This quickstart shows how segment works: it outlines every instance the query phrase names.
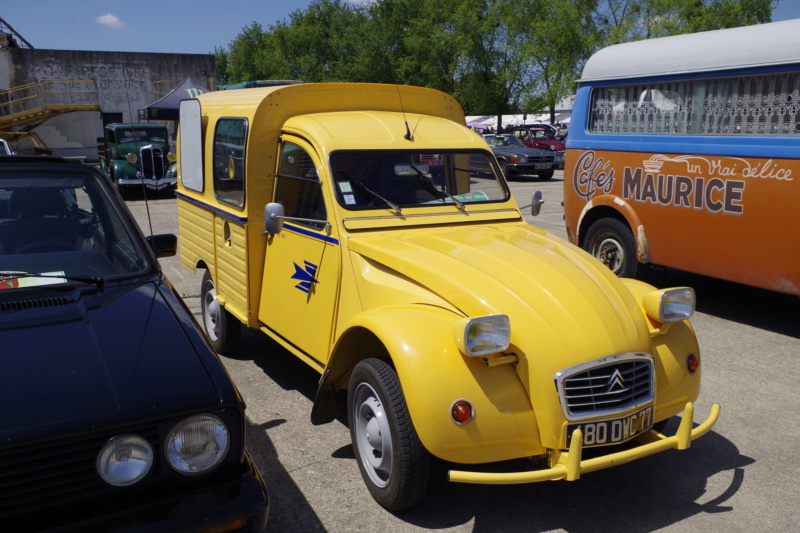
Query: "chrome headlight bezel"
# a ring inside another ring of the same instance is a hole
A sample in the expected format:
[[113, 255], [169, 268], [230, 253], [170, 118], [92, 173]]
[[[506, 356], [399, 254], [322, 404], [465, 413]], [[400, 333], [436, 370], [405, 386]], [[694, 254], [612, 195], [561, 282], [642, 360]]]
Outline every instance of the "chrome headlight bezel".
[[152, 468], [154, 460], [154, 452], [149, 442], [141, 436], [130, 434], [126, 434], [113, 437], [103, 445], [97, 455], [96, 462], [96, 470], [101, 479], [110, 485], [120, 487], [130, 486], [144, 479]]
[[459, 319], [454, 325], [453, 333], [455, 341], [460, 351], [469, 357], [480, 357], [503, 352], [508, 349], [510, 342], [510, 318], [506, 315], [488, 315], [480, 317]]
[[231, 434], [229, 428], [219, 417], [209, 414], [200, 414], [185, 419], [177, 423], [169, 433], [164, 444], [164, 454], [167, 464], [178, 473], [188, 476], [196, 476], [205, 474], [212, 471], [224, 461], [231, 447]]

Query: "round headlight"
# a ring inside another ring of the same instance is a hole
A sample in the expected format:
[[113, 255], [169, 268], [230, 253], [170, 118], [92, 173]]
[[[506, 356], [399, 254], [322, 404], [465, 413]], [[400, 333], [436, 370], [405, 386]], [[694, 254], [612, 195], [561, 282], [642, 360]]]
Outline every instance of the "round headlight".
[[169, 434], [166, 444], [166, 458], [171, 467], [183, 475], [197, 475], [205, 473], [219, 464], [225, 457], [230, 445], [230, 439], [229, 432], [225, 424], [215, 416], [206, 414], [191, 417], [178, 423]]
[[126, 486], [134, 484], [144, 478], [149, 471], [153, 463], [154, 454], [150, 445], [144, 438], [134, 435], [123, 435], [112, 438], [104, 445], [97, 456], [96, 467], [98, 473], [105, 482], [115, 486]]

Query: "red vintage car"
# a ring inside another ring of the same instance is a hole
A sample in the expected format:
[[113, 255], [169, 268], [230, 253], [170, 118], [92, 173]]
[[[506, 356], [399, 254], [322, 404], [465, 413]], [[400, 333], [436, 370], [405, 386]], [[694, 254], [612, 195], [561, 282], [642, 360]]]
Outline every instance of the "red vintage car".
[[565, 150], [565, 142], [556, 139], [554, 130], [548, 128], [536, 126], [519, 126], [513, 129], [511, 133], [520, 139], [527, 147], [555, 151], [561, 155], [561, 160], [563, 163], [563, 157]]

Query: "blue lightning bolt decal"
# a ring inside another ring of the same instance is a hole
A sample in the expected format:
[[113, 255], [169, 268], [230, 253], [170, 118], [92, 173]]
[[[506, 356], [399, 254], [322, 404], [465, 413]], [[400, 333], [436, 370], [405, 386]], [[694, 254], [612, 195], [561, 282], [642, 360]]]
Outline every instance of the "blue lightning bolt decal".
[[315, 277], [318, 267], [318, 266], [305, 260], [304, 262], [305, 268], [300, 267], [297, 263], [293, 263], [296, 272], [290, 277], [301, 281], [294, 287], [305, 293], [310, 291], [312, 284], [316, 284], [320, 282]]

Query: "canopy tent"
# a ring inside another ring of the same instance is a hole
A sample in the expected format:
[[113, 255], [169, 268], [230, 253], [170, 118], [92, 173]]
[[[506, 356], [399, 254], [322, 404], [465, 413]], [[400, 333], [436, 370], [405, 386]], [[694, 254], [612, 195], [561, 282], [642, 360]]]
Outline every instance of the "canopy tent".
[[138, 110], [140, 120], [178, 120], [179, 116], [179, 105], [182, 100], [194, 98], [198, 95], [208, 92], [208, 88], [199, 83], [190, 77], [188, 77], [165, 96], [143, 107]]

